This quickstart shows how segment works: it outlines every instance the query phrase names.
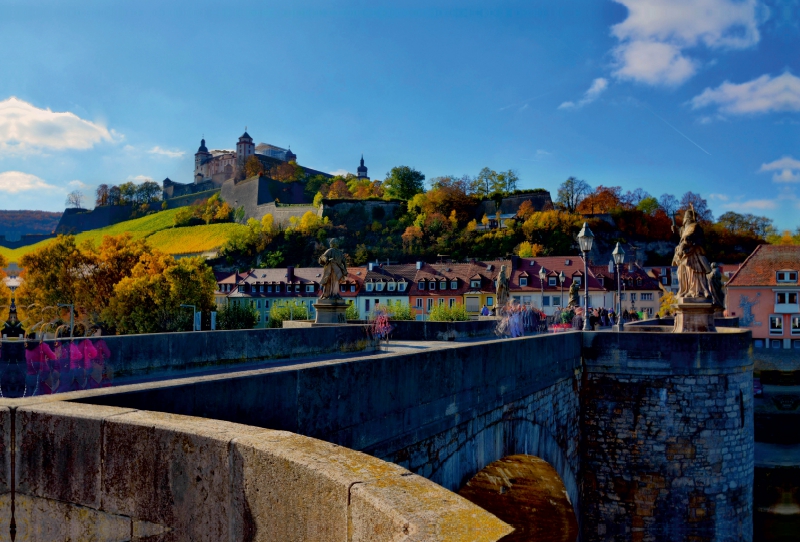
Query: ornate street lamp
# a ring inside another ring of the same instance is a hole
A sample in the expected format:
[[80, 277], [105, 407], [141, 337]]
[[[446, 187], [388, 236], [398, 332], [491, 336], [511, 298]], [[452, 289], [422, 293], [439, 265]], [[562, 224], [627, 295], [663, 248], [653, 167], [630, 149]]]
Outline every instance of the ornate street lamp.
[[541, 307], [543, 311], [544, 309], [544, 302], [543, 304], [544, 295], [543, 291], [544, 289], [544, 282], [546, 278], [547, 274], [545, 268], [540, 266], [540, 270], [538, 275], [540, 280], [541, 294]]
[[620, 284], [621, 282], [620, 277], [621, 275], [619, 271], [620, 266], [624, 263], [625, 253], [618, 241], [612, 254], [615, 265], [616, 263], [617, 283], [617, 318], [618, 332], [622, 324], [621, 317], [621, 288]]
[[563, 270], [559, 273], [558, 278], [560, 283], [561, 291], [560, 296], [561, 294], [560, 301], [560, 307], [563, 307], [563, 286], [566, 278], [564, 273]]
[[584, 288], [585, 292], [584, 313], [584, 320], [583, 331], [590, 331], [591, 329], [589, 322], [589, 299], [588, 276], [588, 265], [587, 254], [591, 249], [593, 245], [594, 236], [586, 222], [584, 222], [583, 226], [578, 235], [578, 241], [583, 254], [584, 266]]

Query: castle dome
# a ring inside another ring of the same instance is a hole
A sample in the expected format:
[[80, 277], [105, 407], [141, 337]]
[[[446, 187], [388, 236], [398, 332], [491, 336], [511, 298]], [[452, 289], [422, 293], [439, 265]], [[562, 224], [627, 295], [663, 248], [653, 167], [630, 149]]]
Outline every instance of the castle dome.
[[205, 138], [201, 139], [201, 143], [199, 148], [197, 152], [200, 153], [208, 153], [208, 150], [205, 144]]

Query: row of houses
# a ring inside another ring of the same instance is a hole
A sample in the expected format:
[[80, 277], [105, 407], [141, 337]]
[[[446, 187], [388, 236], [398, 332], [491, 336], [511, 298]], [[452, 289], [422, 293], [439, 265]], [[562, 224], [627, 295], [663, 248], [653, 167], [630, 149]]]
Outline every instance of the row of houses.
[[[360, 318], [367, 318], [377, 308], [390, 302], [408, 303], [418, 320], [425, 320], [434, 306], [463, 304], [470, 317], [477, 318], [485, 306], [490, 311], [495, 308], [497, 281], [502, 266], [506, 266], [510, 296], [520, 302], [540, 308], [549, 315], [568, 304], [568, 292], [573, 283], [579, 284], [583, 304], [584, 280], [589, 284], [589, 306], [611, 308], [616, 306], [616, 277], [614, 266], [589, 266], [588, 277], [584, 277], [584, 261], [578, 256], [552, 256], [536, 258], [514, 257], [504, 260], [457, 263], [429, 263], [391, 264], [371, 263], [364, 267], [349, 267], [348, 275], [340, 284], [339, 293], [347, 302], [356, 304]], [[218, 277], [217, 303], [220, 307], [230, 303], [249, 305], [259, 313], [259, 327], [265, 327], [272, 306], [299, 303], [305, 306], [311, 318], [315, 316], [313, 305], [319, 296], [322, 268], [289, 267], [285, 268], [248, 270]], [[658, 310], [660, 294], [659, 282], [634, 262], [620, 266], [621, 299], [624, 310], [637, 310], [653, 316]]]

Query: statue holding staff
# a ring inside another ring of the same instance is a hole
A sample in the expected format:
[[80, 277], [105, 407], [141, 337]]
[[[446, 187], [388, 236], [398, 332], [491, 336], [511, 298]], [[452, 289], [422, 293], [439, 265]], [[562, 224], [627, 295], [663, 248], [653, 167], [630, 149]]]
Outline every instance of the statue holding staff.
[[506, 266], [502, 265], [499, 273], [497, 279], [496, 296], [498, 309], [505, 307], [509, 298], [509, 289], [508, 278], [506, 272]]
[[326, 250], [318, 260], [323, 267], [323, 275], [320, 282], [320, 294], [319, 299], [325, 299], [336, 300], [341, 299], [339, 292], [339, 284], [347, 275], [347, 269], [344, 252], [337, 248], [335, 240], [331, 239], [330, 244], [330, 248]]
[[676, 248], [672, 264], [678, 267], [678, 276], [680, 287], [677, 297], [702, 298], [710, 299], [711, 295], [708, 280], [708, 276], [712, 271], [706, 258], [704, 246], [705, 241], [703, 227], [698, 223], [695, 209], [691, 206], [686, 210], [682, 227], [680, 229], [680, 242]]

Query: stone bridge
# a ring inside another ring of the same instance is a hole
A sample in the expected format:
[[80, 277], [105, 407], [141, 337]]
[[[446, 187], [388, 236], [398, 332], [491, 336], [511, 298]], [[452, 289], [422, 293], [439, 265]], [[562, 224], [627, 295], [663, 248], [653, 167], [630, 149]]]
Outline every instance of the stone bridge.
[[36, 525], [45, 523], [50, 531], [88, 528], [74, 518], [91, 514], [95, 525], [113, 525], [129, 534], [107, 539], [197, 540], [500, 540], [511, 531], [505, 523], [447, 490], [457, 491], [487, 466], [510, 456], [535, 456], [553, 465], [572, 503], [583, 540], [752, 540], [753, 431], [752, 366], [749, 331], [732, 330], [713, 334], [577, 332], [470, 343], [443, 343], [400, 354], [380, 353], [158, 381], [37, 398], [4, 401], [2, 415], [5, 467], [0, 489], [16, 501], [15, 514], [25, 517], [28, 539], [38, 539]]

